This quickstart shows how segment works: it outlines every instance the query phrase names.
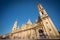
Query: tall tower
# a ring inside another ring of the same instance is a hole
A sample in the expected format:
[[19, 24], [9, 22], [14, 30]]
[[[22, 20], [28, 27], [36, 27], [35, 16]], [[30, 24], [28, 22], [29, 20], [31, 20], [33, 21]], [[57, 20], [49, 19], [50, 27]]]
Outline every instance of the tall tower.
[[12, 29], [12, 33], [16, 31], [15, 30], [17, 29], [17, 22], [18, 24], [17, 19], [14, 24]]
[[55, 27], [55, 26], [48, 15], [45, 10], [40, 3], [39, 5], [38, 3], [38, 8], [40, 17], [44, 26], [45, 29], [43, 30], [46, 30], [47, 35], [51, 38], [54, 37], [58, 36], [59, 34], [56, 28]]

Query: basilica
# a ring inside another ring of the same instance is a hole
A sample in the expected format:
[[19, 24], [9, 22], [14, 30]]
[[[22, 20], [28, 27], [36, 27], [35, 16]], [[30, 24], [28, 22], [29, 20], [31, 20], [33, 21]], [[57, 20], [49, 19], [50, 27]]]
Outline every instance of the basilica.
[[39, 15], [37, 20], [33, 25], [29, 18], [28, 22], [27, 20], [27, 24], [23, 24], [20, 28], [17, 28], [17, 23], [18, 23], [17, 19], [14, 23], [12, 30], [10, 34], [6, 35], [7, 36], [12, 39], [16, 39], [14, 38], [21, 39], [46, 39], [47, 38], [48, 39], [59, 38], [58, 35], [59, 37], [59, 33], [52, 21], [50, 17], [48, 15], [44, 8], [43, 8], [41, 4], [38, 4], [37, 6], [39, 11]]

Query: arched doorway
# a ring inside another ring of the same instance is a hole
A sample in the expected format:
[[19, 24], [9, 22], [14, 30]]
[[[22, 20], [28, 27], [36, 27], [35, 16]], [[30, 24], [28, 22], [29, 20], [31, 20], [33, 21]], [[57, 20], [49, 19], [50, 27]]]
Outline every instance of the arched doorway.
[[39, 37], [42, 38], [46, 38], [46, 37], [43, 30], [41, 29], [38, 30], [39, 34]]

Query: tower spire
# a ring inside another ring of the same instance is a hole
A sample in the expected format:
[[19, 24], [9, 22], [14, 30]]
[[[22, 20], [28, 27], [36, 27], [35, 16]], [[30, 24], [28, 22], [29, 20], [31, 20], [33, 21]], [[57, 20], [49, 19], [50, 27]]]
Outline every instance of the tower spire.
[[16, 20], [13, 26], [12, 31], [13, 32], [17, 29], [17, 25], [18, 21]]

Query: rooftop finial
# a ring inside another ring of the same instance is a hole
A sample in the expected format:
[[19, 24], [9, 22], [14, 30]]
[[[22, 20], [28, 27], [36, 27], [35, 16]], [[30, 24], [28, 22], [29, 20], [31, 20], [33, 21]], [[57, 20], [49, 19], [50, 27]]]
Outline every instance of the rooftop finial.
[[27, 24], [31, 24], [32, 26], [32, 23], [29, 18]]

